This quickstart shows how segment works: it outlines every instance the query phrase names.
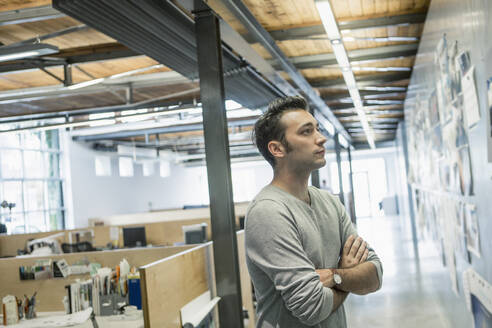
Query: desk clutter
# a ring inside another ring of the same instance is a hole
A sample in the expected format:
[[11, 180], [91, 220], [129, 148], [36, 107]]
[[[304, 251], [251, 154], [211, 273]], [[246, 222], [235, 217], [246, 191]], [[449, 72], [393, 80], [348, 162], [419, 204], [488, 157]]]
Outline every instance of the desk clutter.
[[[142, 306], [140, 286], [140, 277], [136, 267], [131, 267], [127, 260], [123, 259], [115, 268], [103, 267], [98, 263], [91, 263], [85, 258], [69, 266], [65, 259], [54, 261], [50, 259], [37, 260], [33, 266], [23, 266], [19, 267], [20, 280], [57, 279], [64, 279], [74, 274], [90, 274], [90, 279], [78, 279], [65, 285], [65, 294], [62, 300], [60, 295], [59, 302], [63, 304], [66, 314], [72, 314], [89, 309], [97, 316], [109, 316], [118, 315], [129, 309], [141, 310]], [[22, 319], [31, 319], [36, 317], [35, 307], [36, 303], [36, 291], [30, 298], [26, 294], [22, 297], [8, 295], [2, 298], [3, 324], [8, 325], [16, 324]], [[59, 287], [63, 290], [63, 284]]]
[[3, 325], [17, 324], [24, 316], [27, 319], [31, 319], [36, 317], [35, 307], [35, 303], [36, 291], [30, 298], [26, 295], [21, 299], [11, 295], [3, 296], [2, 303], [3, 321]]
[[65, 278], [71, 275], [84, 274], [90, 273], [93, 274], [102, 266], [98, 263], [91, 263], [86, 259], [81, 260], [69, 266], [65, 259], [54, 261], [50, 259], [41, 259], [35, 261], [35, 264], [31, 266], [19, 266], [19, 274], [20, 280], [39, 280], [57, 278]]
[[92, 307], [96, 316], [105, 316], [109, 315], [120, 314], [126, 306], [133, 305], [141, 309], [140, 279], [139, 274], [135, 267], [131, 267], [124, 258], [117, 267], [113, 270], [109, 268], [100, 268], [92, 275], [90, 279], [83, 281], [78, 280], [70, 285], [65, 286], [67, 293], [63, 300], [66, 313], [74, 313]]

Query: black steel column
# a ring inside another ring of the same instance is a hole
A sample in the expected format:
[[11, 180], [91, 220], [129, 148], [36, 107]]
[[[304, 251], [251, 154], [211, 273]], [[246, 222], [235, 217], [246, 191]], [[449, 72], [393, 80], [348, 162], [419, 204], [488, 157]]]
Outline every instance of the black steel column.
[[237, 250], [237, 241], [235, 231], [235, 222], [230, 161], [227, 121], [225, 107], [221, 42], [218, 19], [210, 8], [200, 0], [195, 0], [195, 28], [197, 45], [201, 100], [202, 104], [206, 159], [210, 200], [211, 221], [217, 293], [221, 300], [219, 304], [219, 319], [221, 327], [243, 327], [242, 305]]
[[68, 86], [72, 85], [73, 82], [72, 77], [72, 69], [71, 65], [67, 64], [64, 64], [63, 68], [64, 70], [64, 86]]
[[353, 177], [352, 162], [350, 145], [347, 149], [348, 153], [349, 169], [349, 182], [351, 190], [351, 194], [352, 200], [350, 204], [351, 218], [352, 222], [356, 225], [356, 221], [355, 204], [354, 190], [353, 183]]
[[338, 170], [339, 184], [339, 197], [341, 202], [345, 205], [344, 195], [343, 186], [342, 167], [341, 162], [341, 156], [340, 151], [341, 153], [341, 147], [338, 138], [338, 132], [337, 132], [334, 137], [335, 145], [336, 157]]

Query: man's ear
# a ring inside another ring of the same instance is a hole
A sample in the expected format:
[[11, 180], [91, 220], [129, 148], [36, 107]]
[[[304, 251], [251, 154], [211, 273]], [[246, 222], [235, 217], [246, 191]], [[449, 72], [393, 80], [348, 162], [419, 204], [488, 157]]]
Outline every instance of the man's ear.
[[282, 158], [284, 157], [286, 152], [285, 149], [284, 145], [280, 142], [271, 140], [268, 144], [268, 149], [273, 156], [277, 158]]

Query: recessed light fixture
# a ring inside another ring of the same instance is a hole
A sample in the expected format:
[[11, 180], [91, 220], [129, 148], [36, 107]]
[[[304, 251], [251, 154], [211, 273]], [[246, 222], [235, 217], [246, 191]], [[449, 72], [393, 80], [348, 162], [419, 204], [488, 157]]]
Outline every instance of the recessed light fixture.
[[315, 0], [315, 4], [317, 8], [320, 17], [326, 33], [331, 43], [334, 55], [338, 64], [342, 71], [343, 76], [358, 116], [366, 135], [367, 141], [371, 148], [375, 149], [374, 134], [369, 124], [363, 108], [363, 105], [352, 68], [351, 67], [348, 55], [343, 43], [341, 41], [341, 34], [329, 1], [330, 0]]

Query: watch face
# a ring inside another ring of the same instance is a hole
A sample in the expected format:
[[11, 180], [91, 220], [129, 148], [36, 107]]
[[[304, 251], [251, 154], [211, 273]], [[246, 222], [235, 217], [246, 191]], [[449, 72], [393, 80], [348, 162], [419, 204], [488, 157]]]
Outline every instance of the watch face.
[[338, 274], [334, 274], [333, 279], [334, 277], [334, 282], [337, 284], [341, 284], [342, 282], [341, 276]]

